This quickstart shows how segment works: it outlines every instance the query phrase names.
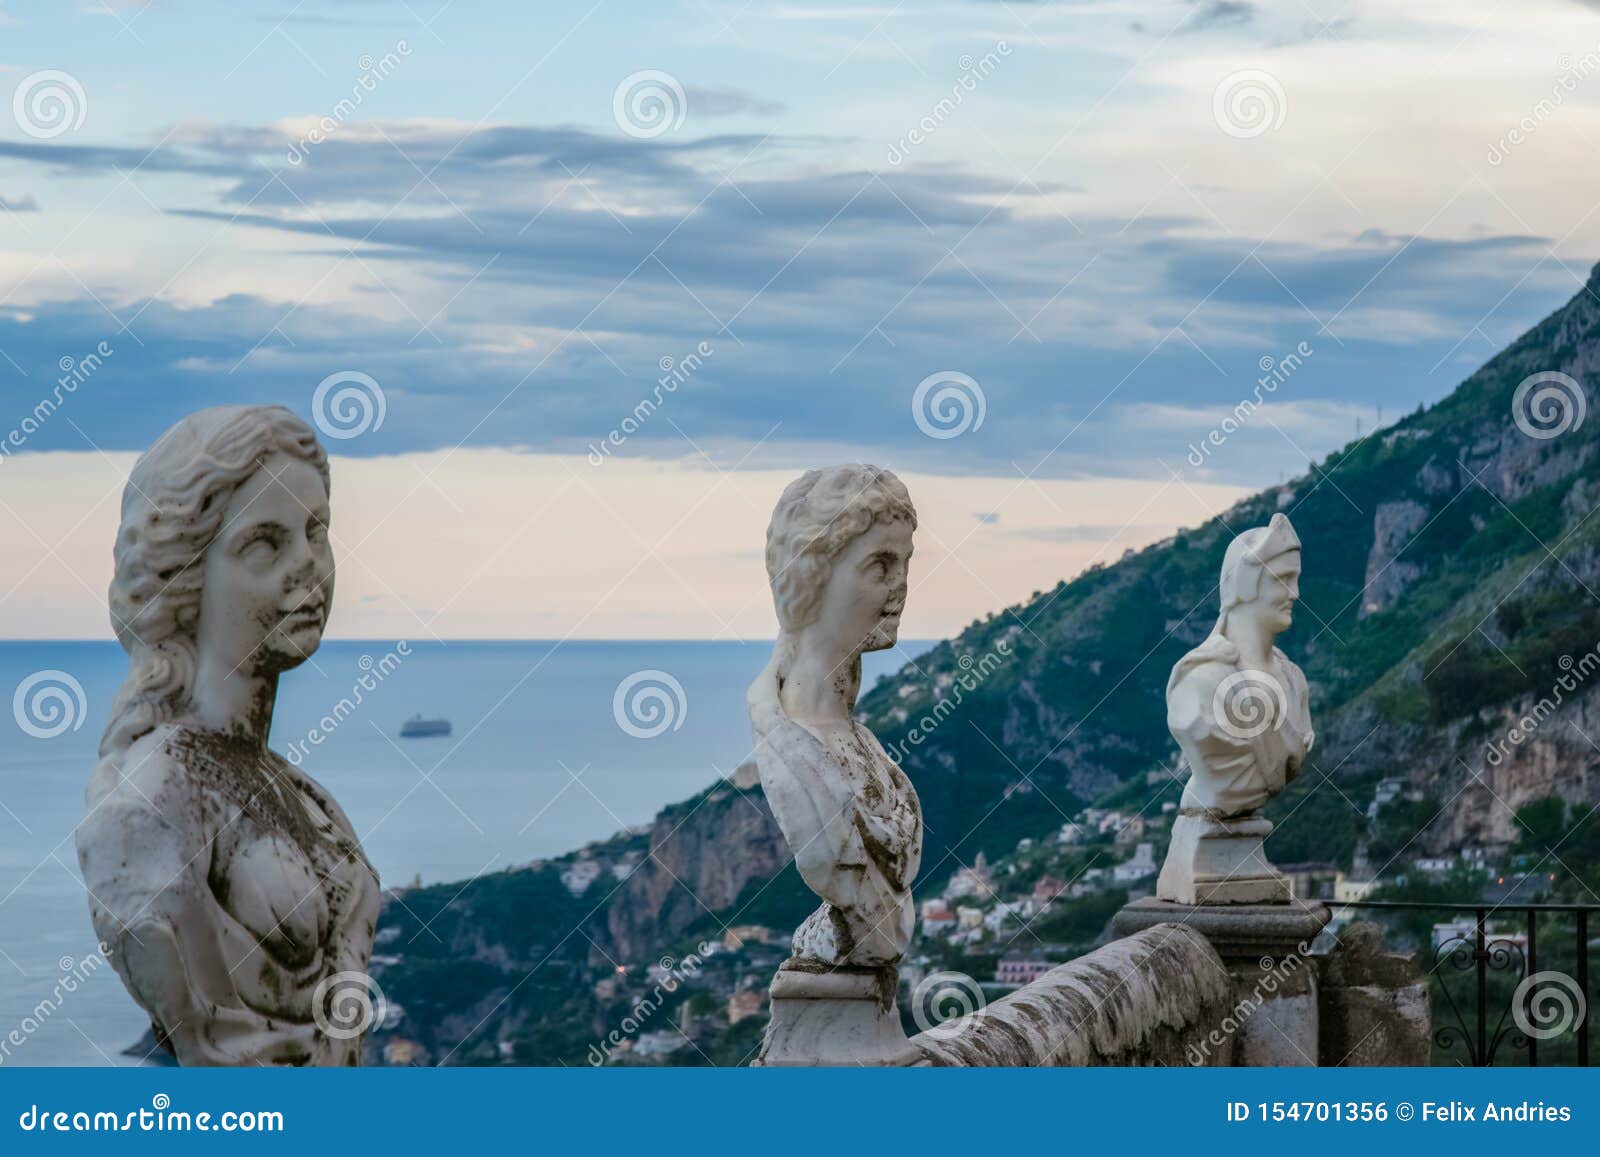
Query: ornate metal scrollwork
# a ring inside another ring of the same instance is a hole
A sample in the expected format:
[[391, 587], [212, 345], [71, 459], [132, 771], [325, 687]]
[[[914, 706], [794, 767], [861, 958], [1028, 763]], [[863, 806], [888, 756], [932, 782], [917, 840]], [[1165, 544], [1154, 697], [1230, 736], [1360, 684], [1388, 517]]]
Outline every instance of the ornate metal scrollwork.
[[1482, 948], [1478, 948], [1478, 930], [1445, 938], [1435, 949], [1433, 971], [1440, 976], [1439, 986], [1455, 1022], [1438, 1027], [1433, 1034], [1434, 1043], [1442, 1050], [1449, 1051], [1459, 1046], [1466, 1050], [1464, 1064], [1479, 1067], [1492, 1065], [1499, 1048], [1509, 1040], [1513, 1048], [1526, 1049], [1529, 1042], [1510, 1020], [1512, 1011], [1511, 1002], [1504, 1005], [1491, 1031], [1487, 1022], [1470, 1024], [1446, 978], [1449, 971], [1478, 973], [1473, 992], [1474, 1002], [1484, 998], [1476, 987], [1486, 986], [1488, 971], [1506, 973], [1519, 980], [1526, 974], [1526, 958], [1521, 944], [1504, 938], [1487, 939]]

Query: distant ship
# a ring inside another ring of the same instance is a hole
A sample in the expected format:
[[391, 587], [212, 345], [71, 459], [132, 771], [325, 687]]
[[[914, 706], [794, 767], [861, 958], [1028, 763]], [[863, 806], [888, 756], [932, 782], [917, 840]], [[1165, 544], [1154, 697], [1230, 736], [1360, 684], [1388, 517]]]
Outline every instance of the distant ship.
[[447, 736], [451, 734], [451, 724], [449, 720], [442, 718], [431, 719], [416, 715], [405, 721], [400, 730], [400, 736], [404, 738]]

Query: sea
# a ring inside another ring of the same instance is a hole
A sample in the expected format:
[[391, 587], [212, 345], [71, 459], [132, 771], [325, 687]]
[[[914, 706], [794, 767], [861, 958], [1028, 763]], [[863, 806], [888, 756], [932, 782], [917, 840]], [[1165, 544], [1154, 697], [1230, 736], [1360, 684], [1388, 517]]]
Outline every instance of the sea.
[[[652, 819], [659, 809], [703, 790], [751, 756], [744, 690], [770, 657], [771, 642], [694, 641], [426, 642], [327, 641], [308, 663], [283, 677], [271, 743], [331, 791], [348, 813], [385, 886], [465, 880], [564, 853]], [[114, 642], [0, 642], [0, 703], [9, 698], [13, 710], [0, 713], [0, 1049], [0, 1066], [139, 1064], [125, 1053], [148, 1025], [109, 966], [100, 967], [73, 837], [112, 698], [127, 669], [127, 658]], [[933, 645], [903, 640], [899, 647], [864, 657], [863, 689]], [[448, 736], [401, 738], [402, 725], [414, 716], [449, 720]]]

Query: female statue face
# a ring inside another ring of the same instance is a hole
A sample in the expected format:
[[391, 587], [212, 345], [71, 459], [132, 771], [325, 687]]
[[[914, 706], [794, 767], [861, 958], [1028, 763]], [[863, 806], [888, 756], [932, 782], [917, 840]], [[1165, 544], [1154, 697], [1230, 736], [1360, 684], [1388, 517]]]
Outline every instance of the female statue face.
[[279, 451], [264, 458], [260, 468], [232, 493], [220, 530], [206, 552], [197, 639], [201, 663], [219, 671], [266, 675], [290, 669], [307, 659], [319, 646], [332, 598], [334, 567], [328, 532], [330, 513], [326, 488], [314, 465]]
[[842, 642], [844, 647], [870, 651], [886, 649], [896, 644], [900, 620], [907, 597], [909, 564], [913, 549], [913, 527], [908, 520], [897, 518], [889, 520], [875, 520], [867, 531], [854, 539], [835, 560], [822, 597], [817, 623], [831, 637]]

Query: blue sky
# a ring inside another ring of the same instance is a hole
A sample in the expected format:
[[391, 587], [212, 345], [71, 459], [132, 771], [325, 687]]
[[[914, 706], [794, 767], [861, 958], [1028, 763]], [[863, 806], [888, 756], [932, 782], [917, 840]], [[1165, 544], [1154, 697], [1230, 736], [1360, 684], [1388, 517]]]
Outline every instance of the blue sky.
[[[331, 446], [360, 472], [395, 457], [433, 493], [445, 471], [500, 470], [513, 450], [536, 478], [558, 462], [615, 507], [639, 484], [739, 493], [738, 510], [682, 548], [681, 583], [702, 588], [734, 556], [743, 582], [783, 471], [859, 457], [932, 479], [968, 479], [972, 501], [949, 515], [948, 572], [982, 572], [977, 587], [929, 587], [937, 633], [1304, 467], [1375, 423], [1441, 397], [1496, 350], [1577, 291], [1600, 249], [1595, 203], [1600, 11], [1574, 0], [1405, 4], [1175, 0], [862, 4], [618, 3], [528, 6], [474, 1], [0, 3], [0, 87], [17, 99], [52, 89], [66, 97], [66, 125], [16, 99], [0, 125], [0, 424], [13, 429], [52, 388], [63, 360], [115, 351], [8, 460], [7, 518], [85, 534], [81, 563], [62, 538], [40, 531], [43, 584], [59, 561], [97, 590], [108, 516], [35, 494], [25, 470], [82, 477], [139, 450], [187, 409], [223, 401], [278, 401], [312, 417], [316, 386], [333, 374], [359, 374], [383, 395], [383, 422]], [[958, 373], [983, 400], [957, 437], [931, 437], [912, 411], [919, 382]], [[1200, 464], [1188, 454], [1273, 364], [1308, 349], [1256, 418]], [[638, 614], [599, 612], [600, 633], [712, 634], [711, 626], [641, 602]], [[710, 350], [597, 469], [588, 453], [658, 391], [662, 365]], [[0, 633], [28, 630], [53, 603], [23, 582], [0, 605]], [[625, 82], [641, 73], [665, 97], [665, 122], [631, 120]], [[421, 512], [402, 504], [369, 515], [388, 530], [416, 542], [430, 532]], [[102, 632], [94, 600], [47, 615], [51, 631]], [[1120, 518], [1096, 513], [1093, 485], [1146, 487]], [[372, 606], [433, 624], [414, 592], [373, 590]], [[517, 494], [474, 551], [487, 558], [529, 503]], [[350, 612], [352, 634], [402, 629], [376, 609]], [[1029, 566], [994, 544], [1023, 527]], [[1041, 496], [1083, 508], [1006, 510]], [[550, 575], [572, 598], [588, 579]], [[491, 590], [450, 605], [491, 605]]]

